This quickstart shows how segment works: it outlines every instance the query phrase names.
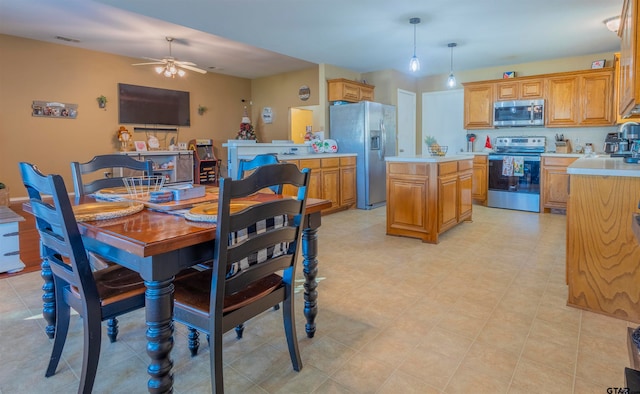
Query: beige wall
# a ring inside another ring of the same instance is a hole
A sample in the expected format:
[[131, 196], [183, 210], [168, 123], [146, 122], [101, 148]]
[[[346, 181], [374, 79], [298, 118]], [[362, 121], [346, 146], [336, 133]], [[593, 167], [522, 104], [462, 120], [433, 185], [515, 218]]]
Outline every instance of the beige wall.
[[[289, 139], [289, 109], [293, 107], [318, 105], [320, 101], [319, 78], [319, 71], [317, 66], [304, 70], [260, 78], [252, 80], [253, 101], [251, 107], [251, 119], [256, 131], [260, 142], [270, 142], [275, 139], [280, 140]], [[264, 107], [271, 107], [273, 114], [273, 124], [264, 124], [261, 115]], [[305, 101], [301, 100], [298, 95], [299, 88], [303, 85], [310, 87], [310, 97]]]
[[[481, 69], [454, 71], [458, 85], [458, 89], [462, 87], [462, 83], [488, 80], [501, 79], [504, 71], [516, 71], [516, 77], [532, 76], [536, 75], [590, 69], [593, 61], [602, 59], [606, 59], [606, 67], [612, 67], [614, 52], [608, 53], [595, 54], [576, 57], [553, 59], [545, 61], [516, 64], [487, 68]], [[421, 93], [426, 92], [449, 90], [446, 84], [449, 73], [426, 77], [420, 80], [418, 86]]]
[[[185, 78], [170, 79], [156, 74], [151, 66], [130, 66], [141, 60], [4, 35], [0, 35], [2, 61], [0, 67], [0, 106], [3, 110], [0, 116], [0, 181], [9, 186], [13, 198], [27, 195], [20, 179], [17, 163], [23, 161], [35, 163], [46, 173], [58, 173], [64, 176], [67, 188], [72, 190], [70, 161], [87, 161], [95, 155], [115, 152], [118, 148], [116, 134], [119, 127], [117, 104], [117, 83], [124, 83], [186, 91], [190, 91], [191, 127], [179, 128], [179, 141], [186, 142], [194, 138], [209, 138], [214, 140], [215, 154], [226, 163], [226, 150], [221, 147], [222, 142], [235, 137], [240, 125], [242, 113], [242, 99], [251, 100], [251, 80], [211, 73], [203, 75], [189, 71]], [[33, 100], [51, 101], [78, 104], [77, 119], [63, 119], [34, 117], [30, 114]], [[104, 94], [108, 100], [106, 109], [99, 109], [95, 98]], [[208, 111], [202, 116], [197, 113], [198, 104], [207, 107]], [[142, 133], [135, 133], [134, 139], [143, 139]], [[125, 125], [131, 132], [134, 125]]]
[[[214, 140], [215, 153], [226, 165], [226, 150], [221, 144], [236, 137], [245, 105], [261, 142], [268, 142], [274, 139], [289, 139], [289, 109], [295, 107], [307, 108], [314, 111], [313, 130], [327, 130], [326, 138], [330, 137], [326, 80], [337, 78], [364, 80], [375, 86], [375, 101], [397, 105], [397, 88], [417, 92], [417, 146], [421, 146], [421, 93], [445, 90], [446, 73], [418, 80], [407, 74], [391, 70], [363, 74], [326, 64], [300, 71], [251, 80], [210, 73], [205, 75], [189, 72], [186, 78], [168, 79], [155, 73], [151, 67], [132, 67], [131, 64], [141, 60], [4, 35], [0, 35], [0, 45], [3, 60], [0, 64], [0, 105], [3, 110], [0, 120], [0, 181], [8, 185], [13, 198], [25, 195], [16, 164], [21, 161], [36, 162], [45, 173], [61, 173], [71, 188], [69, 162], [86, 161], [95, 155], [113, 152], [118, 149], [116, 134], [119, 127], [117, 109], [117, 83], [125, 83], [187, 91], [191, 93], [191, 127], [179, 128], [179, 141], [184, 142], [194, 138], [210, 138]], [[458, 83], [501, 78], [503, 71], [515, 71], [520, 76], [589, 69], [593, 60], [607, 59], [607, 67], [612, 63], [613, 52], [579, 57], [455, 72]], [[77, 119], [61, 119], [31, 117], [32, 100], [40, 100], [79, 104]], [[273, 124], [264, 124], [260, 117], [263, 107], [271, 107], [274, 113]], [[311, 96], [306, 102], [298, 99], [298, 88], [303, 85], [310, 86]], [[109, 100], [106, 109], [99, 109], [95, 99], [104, 94]], [[196, 112], [200, 104], [209, 110], [202, 116]], [[133, 139], [145, 139], [138, 132]]]

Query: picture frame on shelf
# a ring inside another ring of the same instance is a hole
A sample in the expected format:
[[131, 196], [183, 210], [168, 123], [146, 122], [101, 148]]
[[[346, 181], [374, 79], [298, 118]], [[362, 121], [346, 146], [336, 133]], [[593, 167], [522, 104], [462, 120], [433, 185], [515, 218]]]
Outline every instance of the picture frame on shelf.
[[591, 69], [600, 69], [604, 68], [606, 61], [607, 60], [603, 59], [601, 60], [597, 60], [592, 62]]
[[137, 152], [140, 152], [147, 151], [147, 145], [145, 141], [134, 141], [134, 145]]

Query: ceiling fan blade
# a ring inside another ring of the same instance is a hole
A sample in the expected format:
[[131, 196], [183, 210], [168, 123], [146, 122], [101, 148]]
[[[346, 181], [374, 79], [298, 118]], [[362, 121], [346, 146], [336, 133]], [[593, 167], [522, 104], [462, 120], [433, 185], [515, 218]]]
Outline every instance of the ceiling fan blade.
[[153, 62], [141, 63], [131, 64], [134, 66], [153, 65], [163, 65], [166, 63], [159, 61], [157, 62]]
[[208, 72], [204, 70], [193, 66], [181, 64], [177, 64], [179, 65], [177, 66], [185, 69], [203, 74], [205, 74]]
[[186, 61], [181, 61], [175, 60], [174, 63], [178, 65], [182, 65], [195, 67], [196, 65], [195, 63]]
[[162, 59], [158, 59], [149, 57], [141, 57], [141, 59], [143, 59], [158, 62], [166, 63], [167, 59], [166, 58]]

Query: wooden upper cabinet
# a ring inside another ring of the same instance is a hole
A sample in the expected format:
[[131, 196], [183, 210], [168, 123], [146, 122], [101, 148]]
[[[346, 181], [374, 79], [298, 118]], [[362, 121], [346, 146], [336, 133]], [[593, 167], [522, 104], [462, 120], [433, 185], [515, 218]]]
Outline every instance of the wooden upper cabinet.
[[494, 83], [483, 83], [479, 84], [472, 83], [468, 84], [464, 84], [464, 129], [476, 129], [493, 128], [493, 113], [494, 87]]
[[613, 68], [609, 68], [596, 71], [574, 72], [547, 78], [546, 99], [546, 127], [575, 127], [598, 126], [609, 126], [614, 124], [615, 120], [613, 108]]
[[580, 88], [579, 103], [580, 115], [579, 124], [582, 126], [597, 125], [613, 125], [615, 120], [613, 108], [613, 72], [595, 72], [582, 75], [579, 78]]
[[375, 86], [361, 83], [341, 78], [342, 79], [336, 79], [328, 80], [328, 101], [340, 101], [357, 102], [366, 100], [367, 101], [374, 101], [374, 92]]
[[540, 78], [536, 79], [516, 80], [510, 81], [498, 82], [496, 85], [496, 101], [514, 100], [537, 99], [543, 98], [544, 94], [544, 79]]
[[547, 83], [546, 122], [546, 127], [561, 126], [571, 126], [578, 123], [578, 108], [577, 104], [578, 90], [578, 80], [577, 76], [567, 75], [565, 76], [548, 78]]

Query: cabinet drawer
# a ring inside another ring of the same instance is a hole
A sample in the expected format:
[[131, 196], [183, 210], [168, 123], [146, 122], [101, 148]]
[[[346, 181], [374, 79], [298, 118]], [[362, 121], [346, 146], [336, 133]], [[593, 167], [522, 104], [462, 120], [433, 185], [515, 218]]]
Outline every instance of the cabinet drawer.
[[438, 166], [439, 172], [438, 170], [439, 175], [443, 175], [447, 174], [456, 173], [458, 170], [458, 162], [454, 161], [450, 161], [452, 162], [447, 162], [439, 163]]
[[471, 159], [467, 160], [464, 160], [458, 161], [458, 171], [462, 171], [472, 169], [473, 167], [473, 160]]
[[321, 159], [303, 159], [299, 161], [299, 167], [300, 169], [304, 168], [317, 169], [321, 167]]
[[337, 167], [339, 167], [340, 162], [340, 158], [336, 157], [337, 158], [325, 158], [321, 159], [321, 164], [322, 168]]
[[473, 161], [474, 164], [487, 164], [488, 162], [488, 156], [482, 155], [475, 155]]
[[356, 165], [356, 157], [354, 156], [350, 156], [352, 157], [340, 157], [340, 166], [351, 166]]
[[428, 165], [423, 163], [404, 163], [390, 162], [387, 166], [389, 174], [415, 175], [427, 176], [428, 171]]
[[546, 166], [568, 166], [578, 159], [574, 157], [543, 157], [543, 165]]

